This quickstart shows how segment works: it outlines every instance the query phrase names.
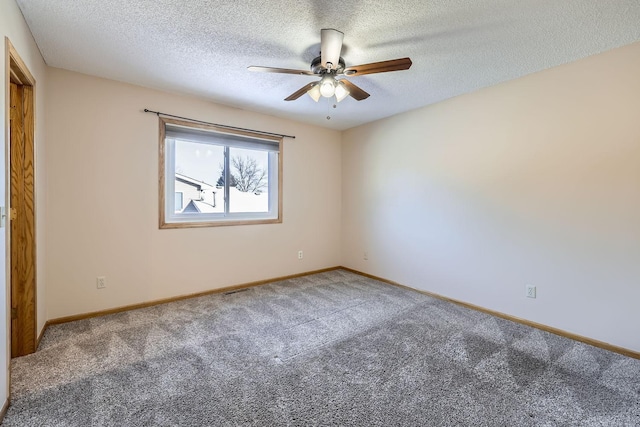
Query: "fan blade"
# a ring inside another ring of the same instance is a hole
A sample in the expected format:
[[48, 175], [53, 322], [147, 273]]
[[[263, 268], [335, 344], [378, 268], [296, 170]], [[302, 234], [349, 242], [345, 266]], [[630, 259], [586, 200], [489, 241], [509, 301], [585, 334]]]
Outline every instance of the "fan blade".
[[346, 79], [341, 79], [340, 82], [344, 84], [349, 92], [349, 95], [358, 101], [364, 100], [370, 96], [370, 94], [366, 92], [359, 87], [352, 83]]
[[247, 70], [257, 72], [280, 73], [288, 74], [305, 75], [311, 75], [316, 76], [312, 71], [298, 70], [291, 69], [277, 68], [257, 66], [249, 66]]
[[403, 70], [410, 69], [412, 62], [409, 57], [398, 59], [385, 61], [361, 65], [349, 67], [344, 70], [344, 74], [351, 77], [369, 74]]
[[342, 48], [344, 34], [338, 30], [332, 29], [321, 29], [321, 63], [324, 68], [330, 68], [326, 65], [330, 62], [332, 70], [338, 67], [340, 55]]
[[317, 82], [312, 82], [299, 89], [299, 90], [290, 95], [289, 97], [285, 98], [285, 101], [289, 101], [296, 100], [307, 92], [317, 84]]

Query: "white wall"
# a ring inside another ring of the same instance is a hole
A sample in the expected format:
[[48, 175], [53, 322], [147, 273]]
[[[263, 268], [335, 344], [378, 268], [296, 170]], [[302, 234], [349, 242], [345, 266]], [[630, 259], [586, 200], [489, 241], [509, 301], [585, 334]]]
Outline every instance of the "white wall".
[[[47, 111], [47, 251], [47, 306], [49, 319], [137, 303], [340, 265], [341, 179], [341, 136], [339, 132], [218, 105], [194, 98], [170, 94], [57, 69], [50, 68], [48, 76]], [[145, 108], [217, 123], [293, 135], [297, 139], [284, 139], [283, 224], [278, 224], [186, 229], [158, 230], [158, 117], [141, 112]], [[96, 275], [107, 277], [107, 289], [96, 290]], [[304, 250], [304, 260], [298, 260], [296, 252]]]
[[[8, 38], [36, 80], [35, 95], [36, 108], [35, 113], [36, 127], [35, 131], [36, 157], [36, 214], [37, 264], [36, 268], [37, 288], [37, 331], [41, 331], [46, 320], [44, 267], [45, 263], [44, 225], [45, 209], [45, 194], [42, 190], [45, 179], [45, 165], [42, 160], [45, 152], [45, 132], [44, 98], [46, 75], [46, 66], [19, 9], [13, 0], [1, 0], [0, 5], [0, 38], [2, 57], [2, 65], [0, 69], [0, 97], [1, 101], [0, 106], [0, 134], [4, 143], [4, 149], [0, 151], [0, 205], [7, 206], [9, 198], [7, 169], [9, 139], [8, 132], [8, 92], [6, 70], [8, 66], [6, 60], [8, 54], [5, 48], [5, 36]], [[0, 230], [0, 261], [0, 280], [0, 288], [7, 290], [0, 293], [0, 406], [6, 401], [8, 394], [8, 378], [10, 343], [8, 312], [10, 289], [7, 279], [8, 262], [7, 257], [7, 227]]]
[[[616, 50], [347, 131], [343, 135], [343, 265], [405, 284], [620, 346], [639, 351], [640, 292], [640, 42]], [[538, 299], [524, 298], [526, 283], [537, 285]], [[363, 251], [368, 251], [369, 261], [363, 259]]]

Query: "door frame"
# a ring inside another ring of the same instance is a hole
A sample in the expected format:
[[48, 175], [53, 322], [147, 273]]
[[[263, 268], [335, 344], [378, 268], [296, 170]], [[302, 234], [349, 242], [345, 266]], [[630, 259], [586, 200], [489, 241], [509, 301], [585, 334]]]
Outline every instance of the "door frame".
[[[7, 287], [9, 306], [9, 337], [11, 337], [11, 358], [35, 352], [37, 347], [36, 268], [35, 189], [35, 79], [9, 39], [5, 36], [6, 96], [6, 142], [5, 146], [6, 188], [6, 204], [8, 208], [6, 214]], [[20, 181], [21, 199], [29, 200], [29, 206], [25, 209], [25, 203], [20, 203], [16, 206], [12, 206], [13, 192], [16, 183], [13, 178], [12, 163], [12, 140], [10, 127], [11, 107], [11, 83], [17, 84], [20, 88], [23, 126], [22, 141], [22, 154], [27, 153], [30, 170], [26, 174], [22, 172], [18, 175], [25, 178]], [[21, 244], [21, 254], [17, 257], [12, 248], [19, 240]], [[12, 230], [16, 229], [16, 225], [20, 226], [18, 235], [14, 236]]]

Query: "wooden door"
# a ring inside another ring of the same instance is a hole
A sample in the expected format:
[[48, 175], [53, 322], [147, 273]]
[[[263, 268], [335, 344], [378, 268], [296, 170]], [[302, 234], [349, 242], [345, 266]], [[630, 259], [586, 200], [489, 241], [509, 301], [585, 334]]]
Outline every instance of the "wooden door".
[[10, 184], [10, 252], [11, 266], [10, 270], [11, 284], [11, 356], [15, 357], [33, 353], [36, 349], [36, 311], [35, 252], [34, 155], [34, 103], [33, 80], [21, 61], [15, 55], [15, 51], [10, 50], [11, 57], [10, 90], [10, 148], [9, 152]]

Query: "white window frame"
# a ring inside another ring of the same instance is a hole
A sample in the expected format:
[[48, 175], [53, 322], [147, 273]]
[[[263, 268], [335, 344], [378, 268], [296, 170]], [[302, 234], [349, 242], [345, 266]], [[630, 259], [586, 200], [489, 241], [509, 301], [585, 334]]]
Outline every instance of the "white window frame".
[[[282, 223], [282, 152], [283, 138], [240, 130], [232, 130], [216, 126], [160, 117], [159, 184], [159, 225], [160, 229], [175, 228], [208, 227], [220, 226]], [[178, 134], [183, 131], [189, 136], [187, 140], [196, 140], [200, 143], [210, 143], [217, 146], [223, 146], [225, 153], [225, 185], [216, 196], [218, 203], [224, 203], [224, 213], [175, 213], [175, 139], [170, 136]], [[233, 147], [264, 150], [268, 152], [268, 182], [269, 208], [268, 212], [229, 212], [229, 197], [230, 167], [229, 150]]]

